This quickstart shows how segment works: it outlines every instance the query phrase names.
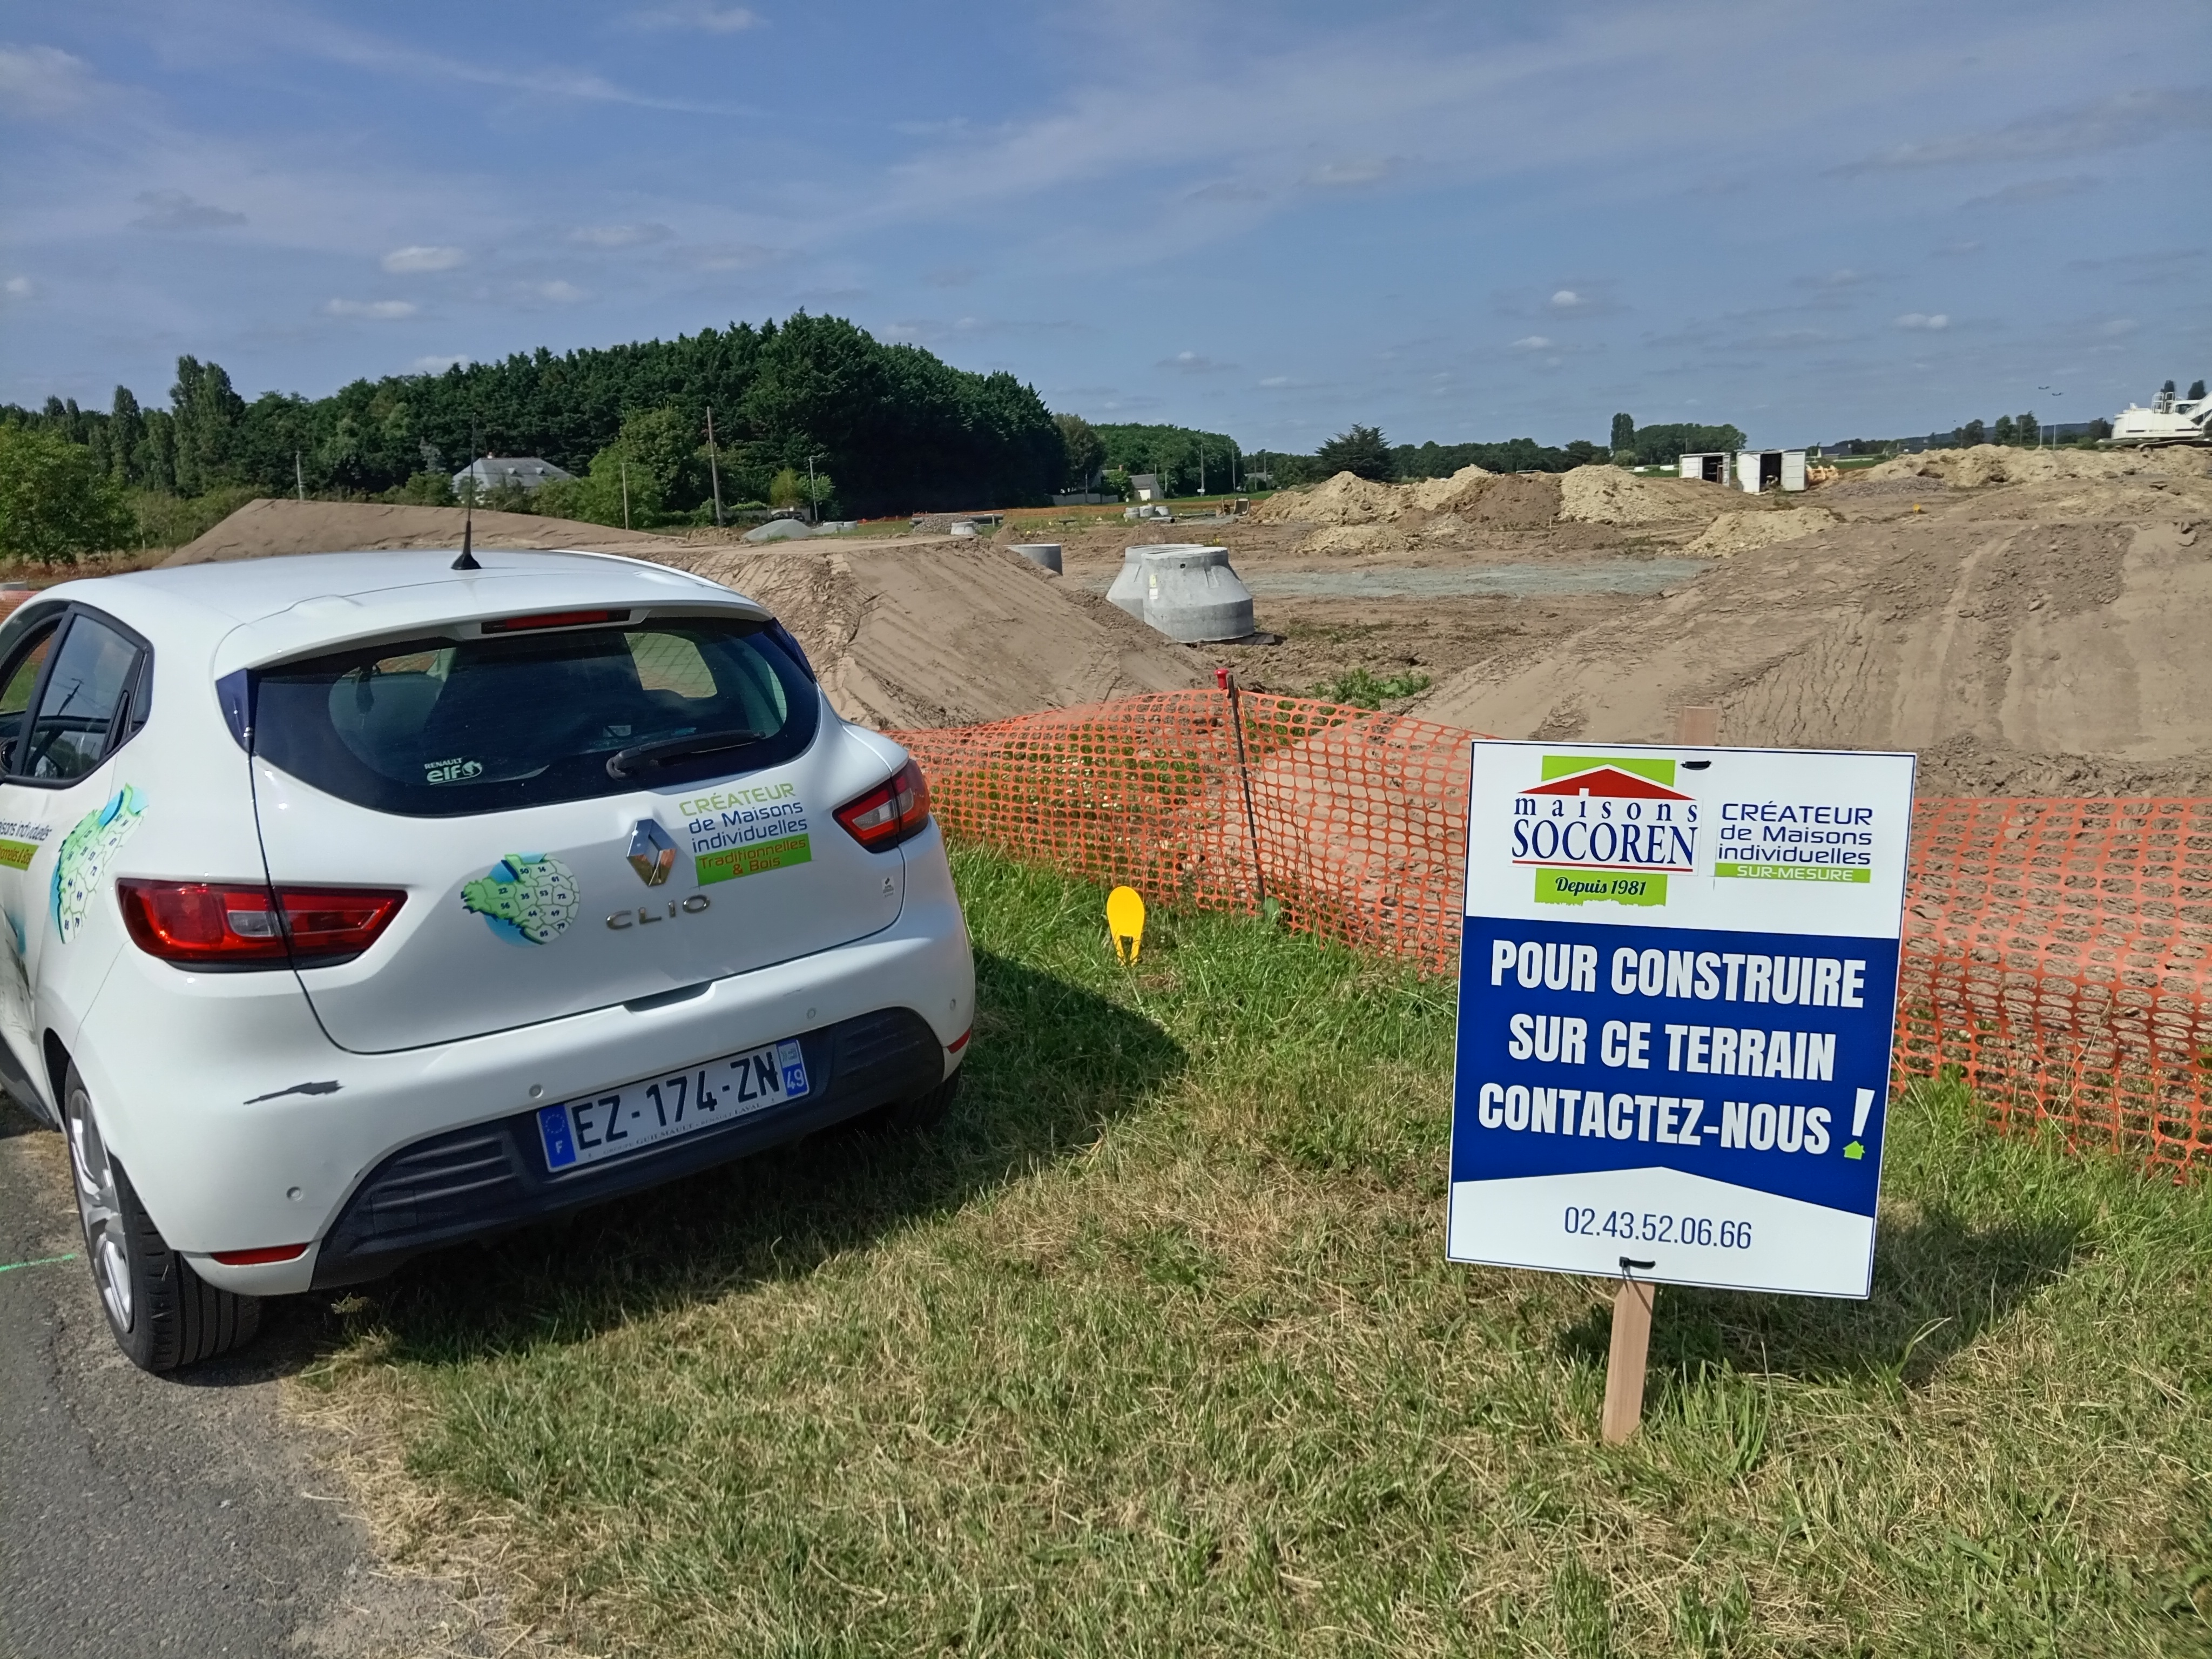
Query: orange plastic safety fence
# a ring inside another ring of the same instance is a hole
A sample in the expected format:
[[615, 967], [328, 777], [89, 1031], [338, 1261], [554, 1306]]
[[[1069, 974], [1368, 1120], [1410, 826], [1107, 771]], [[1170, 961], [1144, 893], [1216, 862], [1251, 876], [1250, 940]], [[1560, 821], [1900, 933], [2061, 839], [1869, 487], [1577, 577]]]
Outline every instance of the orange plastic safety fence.
[[[1250, 911], [1270, 900], [1289, 927], [1454, 972], [1461, 943], [1470, 734], [1462, 729], [1304, 699], [1189, 690], [1148, 696], [975, 726], [896, 732], [928, 775], [935, 811], [949, 833], [1092, 881], [1134, 884], [1152, 901]], [[2122, 1146], [2166, 1165], [2212, 1164], [2212, 801], [1994, 799], [1924, 800], [1915, 815], [1897, 1049], [1901, 1076], [1960, 1073], [2008, 1127], [2049, 1121], [2078, 1141]]]

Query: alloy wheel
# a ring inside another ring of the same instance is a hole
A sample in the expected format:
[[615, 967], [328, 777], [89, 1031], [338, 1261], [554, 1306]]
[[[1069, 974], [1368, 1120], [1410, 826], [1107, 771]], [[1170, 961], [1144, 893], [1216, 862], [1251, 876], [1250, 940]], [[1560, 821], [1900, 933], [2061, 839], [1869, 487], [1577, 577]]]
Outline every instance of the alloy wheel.
[[117, 1192], [114, 1170], [93, 1116], [88, 1095], [80, 1085], [70, 1090], [65, 1105], [65, 1118], [79, 1211], [92, 1271], [111, 1318], [119, 1333], [131, 1330], [134, 1311], [128, 1241]]

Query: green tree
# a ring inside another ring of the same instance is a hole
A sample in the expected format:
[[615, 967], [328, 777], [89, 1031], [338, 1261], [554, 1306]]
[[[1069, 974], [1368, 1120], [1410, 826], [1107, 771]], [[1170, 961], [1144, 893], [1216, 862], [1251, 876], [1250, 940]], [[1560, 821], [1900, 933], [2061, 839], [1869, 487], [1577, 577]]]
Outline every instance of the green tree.
[[1611, 447], [1615, 455], [1626, 458], [1632, 456], [1635, 448], [1636, 428], [1632, 416], [1626, 412], [1613, 415], [1611, 429]]
[[50, 563], [72, 563], [80, 555], [124, 547], [134, 539], [137, 526], [118, 485], [97, 463], [90, 449], [51, 433], [0, 425], [0, 556]]
[[2002, 415], [1996, 419], [1992, 434], [1993, 441], [1999, 446], [2011, 446], [2014, 441], [2015, 432], [2014, 419], [2010, 415]]
[[2206, 394], [2206, 381], [2200, 378], [2192, 382], [2186, 395], [2188, 399], [2196, 400], [2203, 398]]
[[171, 389], [172, 410], [176, 429], [174, 467], [176, 487], [182, 493], [193, 495], [233, 480], [230, 465], [239, 428], [246, 410], [244, 400], [236, 393], [226, 372], [212, 362], [203, 366], [194, 356], [184, 356], [178, 360], [177, 380]]
[[108, 471], [120, 483], [136, 483], [143, 482], [136, 471], [136, 460], [144, 440], [145, 424], [135, 396], [127, 387], [118, 385], [114, 390], [107, 429]]
[[1064, 459], [1060, 476], [1072, 490], [1088, 489], [1091, 478], [1105, 465], [1108, 459], [1105, 443], [1091, 423], [1079, 416], [1060, 412], [1053, 417], [1061, 440]]
[[2015, 441], [2023, 446], [2033, 447], [2038, 443], [2041, 430], [2037, 416], [2031, 411], [2018, 416], [2014, 425]]
[[1394, 474], [1393, 455], [1379, 428], [1355, 424], [1322, 444], [1316, 453], [1316, 462], [1325, 477], [1347, 471], [1361, 477], [1375, 481], [1389, 481]]

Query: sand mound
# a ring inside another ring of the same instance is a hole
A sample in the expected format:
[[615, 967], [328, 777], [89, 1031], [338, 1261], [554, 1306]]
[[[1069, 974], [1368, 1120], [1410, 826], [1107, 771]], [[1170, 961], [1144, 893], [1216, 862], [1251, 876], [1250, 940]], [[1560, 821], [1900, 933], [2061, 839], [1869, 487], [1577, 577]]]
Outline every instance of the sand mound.
[[1449, 477], [1418, 477], [1408, 484], [1377, 484], [1346, 472], [1311, 489], [1289, 489], [1261, 502], [1251, 517], [1261, 525], [1317, 525], [1322, 529], [1341, 529], [1356, 525], [1394, 525], [1410, 513], [1453, 519], [1462, 524], [1538, 530], [1559, 516], [1559, 482], [1549, 473], [1524, 476], [1486, 472], [1482, 467], [1462, 467]]
[[1449, 680], [1413, 708], [1420, 716], [1507, 736], [1667, 742], [1678, 706], [1717, 702], [1728, 744], [1921, 750], [1923, 793], [2021, 791], [2097, 779], [2195, 793], [2212, 786], [2212, 660], [2200, 643], [2212, 627], [2212, 572], [2191, 505], [2178, 485], [2130, 515], [2051, 523], [2007, 516], [2011, 493], [1953, 500], [1926, 514], [1855, 522], [1741, 553], [1673, 594], [1594, 624], [1545, 651], [1480, 665]]
[[1479, 466], [1471, 465], [1446, 477], [1417, 480], [1404, 487], [1413, 506], [1427, 512], [1452, 512], [1470, 505], [1485, 492], [1494, 475]]
[[1915, 455], [1900, 455], [1863, 471], [1866, 480], [1928, 478], [1963, 489], [2004, 483], [2117, 479], [2141, 476], [2199, 478], [2212, 473], [2212, 457], [2204, 451], [2178, 448], [2106, 451], [2020, 448], [1985, 444], [1961, 449], [1933, 450]]
[[1727, 494], [1722, 487], [1693, 481], [1644, 478], [1613, 465], [1593, 465], [1576, 468], [1560, 476], [1560, 519], [1574, 521], [1621, 526], [1651, 524], [1711, 516], [1727, 506]]
[[[778, 549], [696, 542], [536, 516], [477, 513], [475, 545], [481, 550], [542, 548], [610, 551], [690, 569], [761, 600], [802, 641], [836, 708], [847, 718], [885, 728], [997, 720], [1133, 693], [1199, 685], [1206, 680], [1201, 659], [1092, 596], [1048, 577], [1018, 555], [977, 540], [862, 541], [812, 538]], [[320, 551], [458, 546], [463, 515], [458, 509], [266, 501], [249, 504], [167, 562], [185, 563]]]
[[1049, 577], [1018, 555], [976, 538], [912, 545], [817, 543], [776, 551], [716, 550], [688, 562], [688, 568], [769, 605], [801, 639], [835, 706], [848, 718], [883, 728], [969, 724], [1145, 692], [1188, 688], [1207, 682], [1203, 659], [1091, 594]]
[[1314, 487], [1279, 492], [1257, 506], [1250, 515], [1254, 522], [1267, 524], [1300, 522], [1321, 526], [1339, 526], [1368, 524], [1395, 519], [1408, 505], [1405, 492], [1393, 485], [1369, 481], [1346, 471]]
[[1820, 507], [1722, 513], [1705, 532], [1681, 550], [1686, 556], [1725, 557], [1778, 543], [1815, 534], [1840, 522], [1837, 514]]
[[1405, 537], [1394, 529], [1381, 524], [1353, 524], [1325, 526], [1311, 533], [1297, 544], [1295, 550], [1299, 555], [1361, 555], [1405, 551], [1409, 544]]

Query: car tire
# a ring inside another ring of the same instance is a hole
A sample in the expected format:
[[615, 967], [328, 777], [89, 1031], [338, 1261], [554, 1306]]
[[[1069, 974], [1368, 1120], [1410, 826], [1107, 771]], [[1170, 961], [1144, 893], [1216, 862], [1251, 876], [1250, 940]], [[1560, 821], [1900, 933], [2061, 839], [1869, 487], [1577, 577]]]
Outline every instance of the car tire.
[[250, 1340], [258, 1330], [261, 1299], [216, 1288], [203, 1279], [167, 1244], [140, 1202], [122, 1166], [111, 1157], [100, 1133], [88, 1090], [73, 1064], [67, 1072], [63, 1115], [88, 1262], [112, 1334], [126, 1356], [143, 1370], [162, 1373], [229, 1352]]
[[946, 1119], [959, 1088], [962, 1073], [957, 1071], [934, 1088], [915, 1097], [876, 1108], [863, 1115], [858, 1122], [865, 1132], [882, 1135], [905, 1135], [922, 1133], [936, 1127]]

